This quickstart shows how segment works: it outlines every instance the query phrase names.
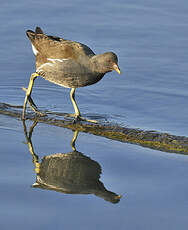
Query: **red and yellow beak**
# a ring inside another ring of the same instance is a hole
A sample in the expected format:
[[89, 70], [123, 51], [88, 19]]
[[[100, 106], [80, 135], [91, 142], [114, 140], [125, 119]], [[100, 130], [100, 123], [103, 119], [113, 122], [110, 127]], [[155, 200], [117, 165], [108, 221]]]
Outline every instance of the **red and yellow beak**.
[[114, 64], [113, 67], [115, 71], [119, 74], [121, 74], [119, 66], [116, 64]]

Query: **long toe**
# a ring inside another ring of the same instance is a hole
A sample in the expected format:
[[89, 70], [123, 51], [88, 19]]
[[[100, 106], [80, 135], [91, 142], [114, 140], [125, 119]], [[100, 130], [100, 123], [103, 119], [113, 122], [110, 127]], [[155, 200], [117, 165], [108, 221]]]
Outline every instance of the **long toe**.
[[93, 123], [97, 124], [99, 122], [97, 120], [93, 120], [85, 118], [80, 116], [79, 119], [86, 122]]
[[37, 110], [35, 111], [36, 115], [38, 115], [42, 117], [44, 117], [48, 115], [46, 114], [41, 112]]

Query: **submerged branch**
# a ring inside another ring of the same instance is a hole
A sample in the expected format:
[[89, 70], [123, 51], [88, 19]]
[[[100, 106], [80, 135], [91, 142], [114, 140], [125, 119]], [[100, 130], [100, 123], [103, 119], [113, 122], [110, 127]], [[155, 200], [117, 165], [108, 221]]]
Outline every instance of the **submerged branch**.
[[[67, 114], [59, 114], [51, 112], [47, 112], [47, 116], [43, 117], [38, 116], [37, 118], [38, 122], [42, 122], [48, 124], [80, 131], [90, 133], [99, 136], [101, 136], [118, 141], [136, 144], [146, 147], [167, 152], [171, 152], [184, 154], [188, 154], [188, 137], [182, 136], [177, 136], [166, 133], [162, 133], [155, 131], [147, 131], [138, 129], [122, 127], [121, 126], [108, 123], [102, 123], [94, 124], [83, 122], [73, 124], [73, 122], [69, 120], [65, 120], [64, 117]], [[8, 116], [20, 118], [21, 120], [22, 110], [22, 106], [14, 106], [4, 103], [0, 103], [0, 113]], [[36, 119], [35, 113], [26, 113], [27, 119], [33, 120]]]

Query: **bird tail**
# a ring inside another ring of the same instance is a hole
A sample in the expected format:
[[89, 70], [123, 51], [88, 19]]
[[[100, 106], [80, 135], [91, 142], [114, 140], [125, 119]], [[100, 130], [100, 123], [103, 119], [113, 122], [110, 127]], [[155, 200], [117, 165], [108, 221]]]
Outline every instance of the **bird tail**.
[[39, 34], [44, 34], [41, 28], [40, 27], [36, 27], [35, 32], [31, 30], [27, 30], [26, 33], [28, 37], [31, 41], [31, 42], [35, 40], [36, 36]]

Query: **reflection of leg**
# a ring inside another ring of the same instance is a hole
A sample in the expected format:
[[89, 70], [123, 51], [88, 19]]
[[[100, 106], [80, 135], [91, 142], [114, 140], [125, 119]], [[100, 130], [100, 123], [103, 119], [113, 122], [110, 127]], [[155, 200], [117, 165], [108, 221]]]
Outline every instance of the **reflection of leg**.
[[74, 135], [71, 141], [71, 146], [73, 151], [76, 151], [75, 143], [79, 132], [80, 131], [76, 130], [74, 131]]
[[75, 88], [72, 88], [70, 93], [70, 97], [75, 111], [74, 118], [74, 122], [76, 122], [80, 120], [86, 121], [88, 122], [97, 123], [97, 121], [93, 120], [91, 120], [81, 117], [80, 112], [78, 108], [77, 104], [75, 100]]
[[38, 123], [38, 122], [37, 118], [36, 121], [35, 119], [32, 125], [29, 129], [29, 133], [28, 137], [31, 142], [31, 140], [33, 131], [35, 127]]
[[32, 160], [35, 166], [35, 172], [38, 173], [40, 172], [40, 166], [39, 159], [37, 154], [35, 154], [31, 139], [32, 137], [33, 130], [36, 125], [37, 125], [38, 121], [36, 119], [33, 123], [29, 130], [29, 135], [27, 132], [27, 128], [25, 122], [25, 120], [23, 120], [24, 131], [28, 146], [30, 152], [32, 156]]
[[25, 88], [22, 89], [25, 91], [26, 91], [25, 101], [24, 102], [22, 115], [22, 119], [25, 119], [25, 112], [27, 104], [27, 101], [29, 101], [29, 104], [31, 108], [32, 109], [37, 113], [41, 115], [44, 115], [38, 111], [36, 106], [31, 97], [32, 90], [34, 82], [34, 81], [36, 78], [37, 77], [40, 75], [36, 73], [33, 73], [30, 78], [30, 81], [27, 89]]

